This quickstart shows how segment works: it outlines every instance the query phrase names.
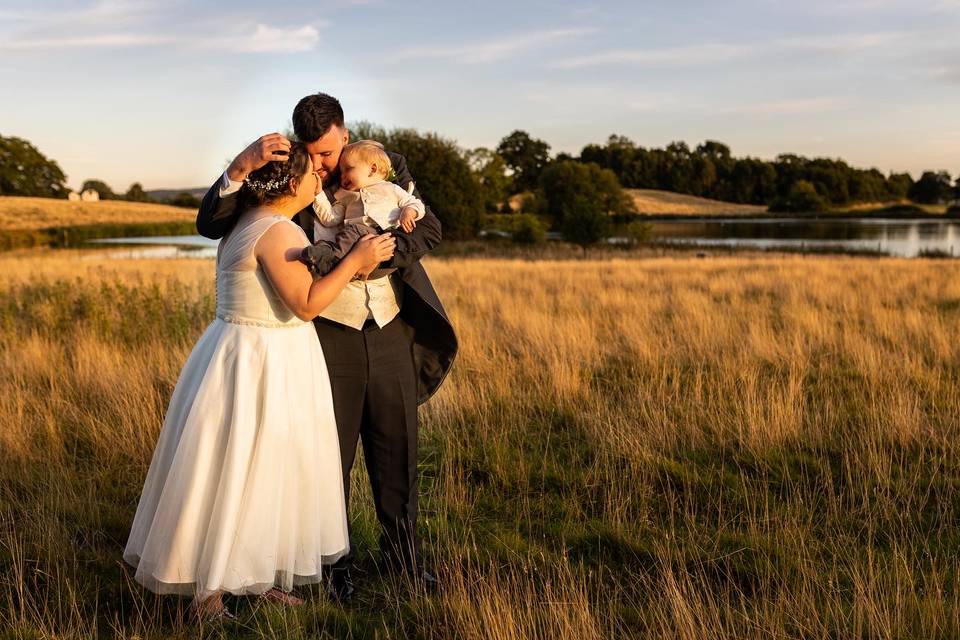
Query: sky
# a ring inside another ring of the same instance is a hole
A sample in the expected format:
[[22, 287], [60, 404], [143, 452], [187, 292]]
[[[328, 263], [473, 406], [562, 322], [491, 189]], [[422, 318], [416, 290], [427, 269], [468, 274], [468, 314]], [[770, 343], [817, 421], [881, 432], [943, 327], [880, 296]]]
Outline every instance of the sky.
[[466, 148], [493, 147], [515, 128], [549, 142], [552, 152], [578, 154], [585, 144], [604, 142], [611, 134], [624, 135], [643, 147], [660, 147], [679, 139], [693, 146], [708, 138], [728, 144], [735, 155], [769, 159], [786, 152], [845, 159], [855, 166], [918, 174], [925, 169], [960, 171], [960, 0], [919, 0], [579, 2], [564, 0], [489, 1], [482, 3], [352, 0], [193, 3], [177, 0], [100, 0], [77, 2], [5, 0], [0, 7], [0, 135], [24, 137], [61, 165], [73, 189], [89, 178], [100, 179], [122, 193], [135, 181], [150, 189], [210, 185], [232, 157], [261, 134], [289, 129], [292, 108], [303, 95], [322, 91], [339, 97], [349, 120], [437, 132]]

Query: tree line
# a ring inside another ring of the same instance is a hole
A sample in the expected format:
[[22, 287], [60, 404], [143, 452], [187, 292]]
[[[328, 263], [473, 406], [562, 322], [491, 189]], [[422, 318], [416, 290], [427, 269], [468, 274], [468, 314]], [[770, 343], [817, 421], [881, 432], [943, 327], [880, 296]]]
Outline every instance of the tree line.
[[[709, 140], [691, 149], [685, 142], [673, 142], [662, 149], [641, 147], [623, 136], [611, 136], [605, 145], [588, 144], [577, 157], [562, 153], [552, 156], [549, 144], [518, 129], [503, 138], [495, 148], [464, 149], [448, 137], [407, 128], [388, 130], [365, 121], [350, 126], [353, 139], [374, 139], [406, 157], [422, 196], [442, 220], [446, 237], [460, 239], [475, 237], [488, 221], [487, 213], [510, 213], [510, 230], [515, 239], [537, 242], [549, 227], [584, 247], [604, 237], [612, 220], [628, 221], [634, 205], [623, 188], [660, 189], [733, 202], [766, 205], [776, 211], [815, 212], [856, 203], [909, 200], [919, 203], [938, 203], [960, 198], [960, 175], [954, 182], [947, 171], [925, 171], [916, 182], [908, 173], [883, 174], [877, 169], [855, 169], [842, 160], [784, 154], [771, 161], [748, 157], [734, 157], [726, 144]], [[0, 195], [27, 195], [62, 198], [67, 196], [66, 178], [55, 161], [47, 159], [25, 139], [0, 137]], [[87, 180], [82, 187], [96, 189], [102, 198], [150, 201], [139, 182], [120, 195], [100, 180]], [[183, 192], [171, 203], [191, 207], [199, 205], [195, 197]], [[635, 235], [642, 235], [642, 227], [635, 226]]]
[[[377, 139], [390, 149], [405, 155], [426, 202], [433, 205], [451, 238], [473, 237], [483, 225], [485, 213], [513, 213], [513, 237], [538, 239], [548, 227], [585, 243], [602, 238], [612, 220], [627, 220], [634, 207], [622, 188], [660, 189], [732, 202], [765, 205], [774, 211], [817, 212], [861, 202], [911, 201], [922, 205], [960, 200], [960, 175], [954, 182], [947, 171], [925, 171], [916, 182], [907, 172], [885, 175], [876, 169], [858, 169], [839, 159], [807, 158], [794, 154], [782, 154], [772, 161], [734, 157], [726, 144], [709, 140], [692, 149], [684, 142], [675, 142], [662, 149], [646, 149], [621, 136], [611, 136], [605, 146], [587, 145], [577, 157], [562, 153], [552, 156], [549, 144], [518, 129], [503, 138], [495, 148], [462, 149], [453, 141], [432, 133], [424, 134], [411, 129], [388, 130], [366, 122], [351, 125], [353, 139]], [[638, 226], [632, 233], [643, 235]]]
[[80, 188], [81, 193], [89, 189], [97, 191], [101, 200], [121, 200], [135, 202], [159, 203], [188, 208], [199, 208], [200, 201], [197, 197], [186, 191], [164, 198], [155, 198], [145, 191], [140, 182], [134, 182], [125, 193], [116, 193], [104, 181], [96, 179], [87, 179]]
[[[611, 220], [629, 220], [634, 205], [622, 188], [660, 189], [732, 202], [765, 205], [774, 211], [817, 212], [861, 202], [884, 202], [908, 200], [926, 205], [960, 199], [960, 175], [954, 183], [947, 171], [925, 171], [916, 182], [907, 172], [885, 175], [876, 169], [858, 169], [839, 159], [807, 158], [794, 154], [782, 154], [772, 161], [734, 157], [726, 144], [709, 140], [692, 149], [684, 142], [675, 142], [662, 149], [646, 149], [621, 136], [611, 136], [605, 146], [587, 145], [577, 157], [562, 153], [552, 156], [549, 144], [518, 129], [503, 138], [495, 148], [460, 149], [452, 140], [407, 129], [388, 131], [367, 122], [352, 126], [354, 137], [378, 139], [391, 149], [405, 155], [428, 204], [433, 202], [446, 227], [457, 237], [472, 237], [479, 229], [484, 213], [517, 213], [516, 200], [521, 204], [513, 226], [514, 237], [538, 238], [548, 227], [585, 246], [603, 237]], [[643, 235], [640, 227], [628, 228], [626, 237]]]
[[[0, 136], [0, 195], [59, 198], [66, 199], [71, 191], [66, 184], [66, 176], [56, 161], [46, 157], [30, 142], [22, 138], [11, 136]], [[80, 188], [81, 192], [91, 189], [98, 192], [100, 199], [107, 200], [124, 200], [138, 202], [161, 202], [177, 206], [199, 207], [199, 200], [189, 193], [183, 192], [163, 201], [152, 199], [139, 182], [134, 182], [124, 193], [117, 193], [103, 181], [98, 179], [87, 179]]]
[[884, 174], [875, 168], [863, 169], [852, 167], [841, 159], [809, 158], [794, 154], [782, 154], [772, 161], [749, 157], [734, 157], [729, 147], [721, 142], [708, 140], [691, 149], [685, 142], [672, 142], [664, 148], [645, 148], [622, 136], [613, 135], [605, 145], [586, 145], [578, 159], [613, 170], [624, 187], [660, 189], [737, 203], [765, 205], [776, 211], [820, 211], [856, 203], [908, 200], [925, 204], [937, 203], [960, 197], [960, 177], [952, 184], [950, 174], [944, 171], [925, 171], [917, 182], [907, 173]]

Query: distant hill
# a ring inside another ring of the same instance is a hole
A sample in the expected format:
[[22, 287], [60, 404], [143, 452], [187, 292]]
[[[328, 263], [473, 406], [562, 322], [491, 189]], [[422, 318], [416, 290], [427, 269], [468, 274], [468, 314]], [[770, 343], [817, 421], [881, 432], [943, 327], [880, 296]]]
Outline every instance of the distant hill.
[[767, 207], [763, 206], [733, 203], [699, 197], [667, 191], [647, 189], [624, 189], [633, 199], [637, 211], [642, 214], [651, 215], [671, 215], [728, 216], [763, 214], [767, 212]]
[[0, 196], [0, 231], [21, 231], [80, 225], [191, 222], [195, 220], [197, 210], [160, 204], [107, 200], [95, 202], [79, 202], [62, 199], [7, 196]]
[[202, 199], [210, 187], [195, 187], [193, 188], [169, 189], [161, 189], [147, 190], [146, 194], [153, 199], [161, 202], [169, 200], [184, 192], [188, 193], [198, 199]]

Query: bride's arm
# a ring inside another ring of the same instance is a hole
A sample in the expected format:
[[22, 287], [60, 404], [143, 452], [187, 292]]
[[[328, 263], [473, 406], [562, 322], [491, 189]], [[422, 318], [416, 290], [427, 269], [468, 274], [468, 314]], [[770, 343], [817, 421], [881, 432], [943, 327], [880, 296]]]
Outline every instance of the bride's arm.
[[392, 256], [395, 242], [389, 234], [362, 237], [350, 252], [330, 273], [315, 281], [305, 265], [299, 261], [300, 252], [307, 243], [298, 229], [286, 224], [275, 224], [258, 239], [255, 249], [255, 255], [279, 297], [296, 316], [303, 320], [311, 320], [332, 302], [357, 272], [364, 268], [378, 264]]
[[224, 237], [234, 226], [241, 212], [236, 211], [237, 197], [240, 187], [249, 173], [274, 160], [286, 161], [291, 144], [281, 133], [271, 133], [260, 137], [246, 148], [231, 162], [226, 171], [210, 188], [201, 201], [196, 219], [196, 226], [199, 233], [207, 238], [216, 239]]

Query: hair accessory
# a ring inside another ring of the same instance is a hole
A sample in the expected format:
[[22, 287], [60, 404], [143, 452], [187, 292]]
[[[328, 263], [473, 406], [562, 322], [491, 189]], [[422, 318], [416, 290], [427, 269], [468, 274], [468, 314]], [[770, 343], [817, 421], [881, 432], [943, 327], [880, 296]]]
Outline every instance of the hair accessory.
[[248, 186], [254, 189], [265, 191], [271, 191], [286, 187], [290, 180], [289, 176], [281, 178], [277, 178], [265, 181], [254, 179], [247, 177], [244, 181]]

